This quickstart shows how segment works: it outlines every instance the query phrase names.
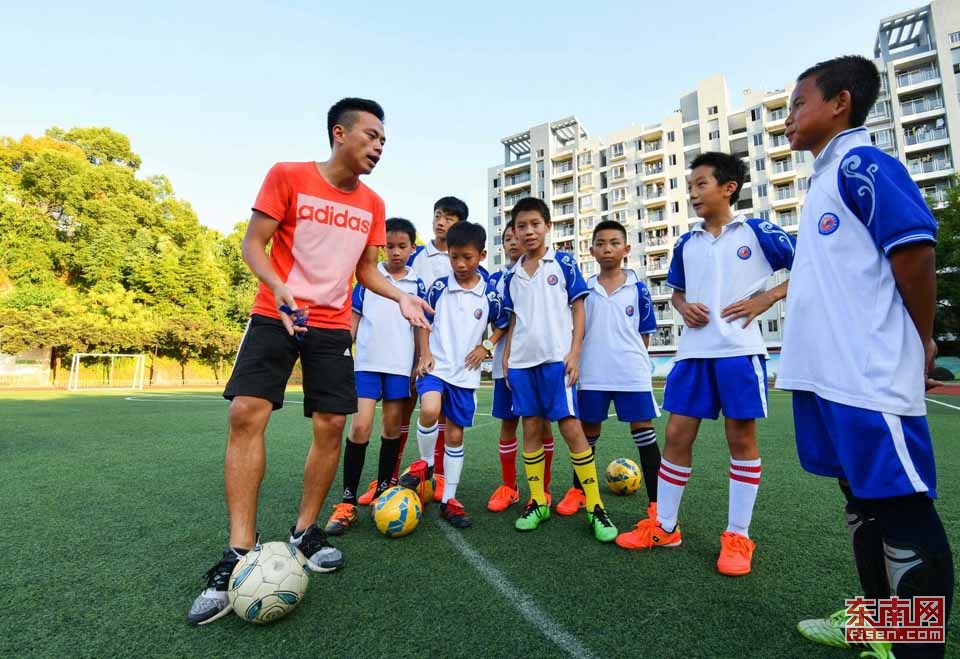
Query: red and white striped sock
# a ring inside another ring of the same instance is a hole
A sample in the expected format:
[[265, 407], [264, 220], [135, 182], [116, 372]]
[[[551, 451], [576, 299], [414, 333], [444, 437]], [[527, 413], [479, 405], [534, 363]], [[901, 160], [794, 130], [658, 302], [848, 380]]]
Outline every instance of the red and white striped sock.
[[434, 460], [435, 474], [443, 477], [444, 473], [445, 434], [445, 423], [441, 422], [438, 425], [438, 433], [436, 443], [434, 449]]
[[658, 495], [657, 516], [658, 522], [665, 531], [671, 532], [676, 528], [679, 508], [683, 492], [692, 472], [692, 468], [676, 465], [662, 458], [658, 476]]
[[501, 466], [503, 484], [514, 489], [518, 488], [517, 479], [516, 461], [517, 449], [517, 438], [499, 439], [499, 455]]
[[730, 465], [728, 524], [727, 530], [748, 537], [748, 531], [761, 478], [761, 460], [736, 460], [731, 458]]

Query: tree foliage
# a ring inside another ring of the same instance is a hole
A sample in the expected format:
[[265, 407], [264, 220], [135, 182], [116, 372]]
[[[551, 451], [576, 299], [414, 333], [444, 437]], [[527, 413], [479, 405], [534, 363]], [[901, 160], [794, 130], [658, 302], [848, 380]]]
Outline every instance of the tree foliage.
[[29, 348], [52, 347], [54, 364], [74, 352], [148, 352], [177, 359], [183, 364], [194, 358], [216, 366], [231, 358], [236, 349], [257, 282], [241, 260], [240, 247], [246, 223], [238, 223], [227, 237], [200, 224], [190, 204], [177, 198], [165, 176], [137, 177], [141, 161], [126, 136], [108, 128], [51, 129], [42, 137], [0, 138], [0, 352], [15, 353]]
[[936, 250], [938, 301], [934, 331], [935, 336], [946, 345], [957, 346], [960, 341], [960, 180], [948, 192], [946, 205], [934, 210], [939, 227]]

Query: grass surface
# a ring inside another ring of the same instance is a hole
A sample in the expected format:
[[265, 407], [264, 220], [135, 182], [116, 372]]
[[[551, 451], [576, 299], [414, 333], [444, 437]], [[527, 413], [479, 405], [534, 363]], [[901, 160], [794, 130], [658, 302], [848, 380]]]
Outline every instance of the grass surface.
[[[338, 544], [348, 561], [342, 573], [313, 575], [305, 602], [291, 616], [267, 627], [249, 626], [233, 615], [202, 629], [186, 626], [183, 616], [227, 539], [222, 473], [227, 404], [212, 390], [197, 392], [127, 394], [6, 392], [0, 400], [0, 494], [5, 580], [13, 585], [1, 602], [0, 657], [61, 656], [545, 657], [562, 656], [565, 651], [528, 621], [502, 593], [504, 586], [553, 620], [551, 628], [577, 640], [583, 652], [598, 656], [727, 657], [854, 657], [854, 652], [811, 646], [794, 632], [798, 619], [830, 613], [859, 591], [843, 517], [842, 498], [834, 482], [802, 472], [795, 453], [789, 396], [771, 391], [771, 417], [759, 425], [764, 474], [750, 535], [758, 542], [751, 576], [725, 579], [714, 570], [720, 535], [727, 521], [728, 456], [720, 422], [705, 422], [695, 449], [694, 470], [682, 504], [683, 547], [635, 554], [593, 540], [583, 516], [553, 519], [535, 533], [520, 535], [512, 529], [518, 507], [498, 516], [485, 510], [485, 501], [499, 480], [496, 420], [481, 415], [466, 437], [466, 464], [459, 497], [474, 517], [474, 526], [459, 537], [505, 580], [497, 585], [467, 561], [439, 523], [432, 505], [413, 535], [392, 542], [377, 534], [367, 514]], [[268, 469], [262, 489], [259, 525], [265, 540], [283, 539], [295, 516], [310, 428], [297, 403], [301, 392], [290, 390], [288, 405], [273, 416], [268, 429]], [[960, 542], [960, 411], [931, 403], [929, 420], [936, 441], [940, 496], [938, 506], [955, 549]], [[608, 420], [597, 451], [600, 469], [617, 456], [637, 457], [626, 426]], [[641, 516], [647, 501], [642, 491], [630, 498], [604, 494], [613, 520], [625, 531]], [[559, 437], [553, 491], [557, 498], [568, 488], [571, 469]], [[948, 656], [960, 656], [956, 614], [949, 630]], [[368, 453], [363, 485], [376, 472], [376, 441]], [[490, 390], [480, 390], [479, 411], [490, 411]], [[404, 464], [415, 458], [416, 441], [408, 442]], [[656, 423], [661, 443], [665, 418]], [[940, 399], [958, 407], [960, 398]]]

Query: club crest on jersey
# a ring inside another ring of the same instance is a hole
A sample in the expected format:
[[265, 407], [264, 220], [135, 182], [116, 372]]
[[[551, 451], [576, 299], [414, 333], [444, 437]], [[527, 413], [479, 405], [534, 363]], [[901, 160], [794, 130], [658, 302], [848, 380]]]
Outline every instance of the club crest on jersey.
[[482, 311], [480, 308], [476, 308], [473, 314], [476, 319], [481, 319], [482, 315]]
[[628, 317], [632, 317], [635, 313], [635, 309], [633, 305], [628, 305], [625, 310], [625, 312]]
[[818, 230], [821, 235], [829, 235], [833, 233], [838, 229], [840, 221], [837, 215], [832, 213], [824, 213], [821, 217], [818, 223]]
[[548, 276], [547, 280], [548, 284], [552, 286], [557, 284], [559, 280], [557, 276], [553, 274], [552, 274]]
[[749, 259], [752, 255], [752, 251], [750, 247], [746, 245], [740, 246], [737, 251], [737, 254], [740, 259], [745, 260]]

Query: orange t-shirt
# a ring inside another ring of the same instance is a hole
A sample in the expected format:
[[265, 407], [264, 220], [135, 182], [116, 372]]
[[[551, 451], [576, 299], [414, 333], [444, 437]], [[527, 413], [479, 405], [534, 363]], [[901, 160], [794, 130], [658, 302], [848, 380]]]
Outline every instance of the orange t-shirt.
[[[350, 193], [338, 190], [325, 180], [313, 162], [277, 163], [268, 173], [252, 208], [278, 221], [280, 225], [272, 238], [270, 261], [275, 272], [291, 290], [299, 308], [309, 307], [308, 325], [313, 327], [350, 329], [350, 290], [356, 266], [366, 246], [381, 246], [385, 244], [385, 208], [383, 200], [362, 182]], [[274, 318], [280, 317], [272, 291], [261, 282], [251, 312]]]

